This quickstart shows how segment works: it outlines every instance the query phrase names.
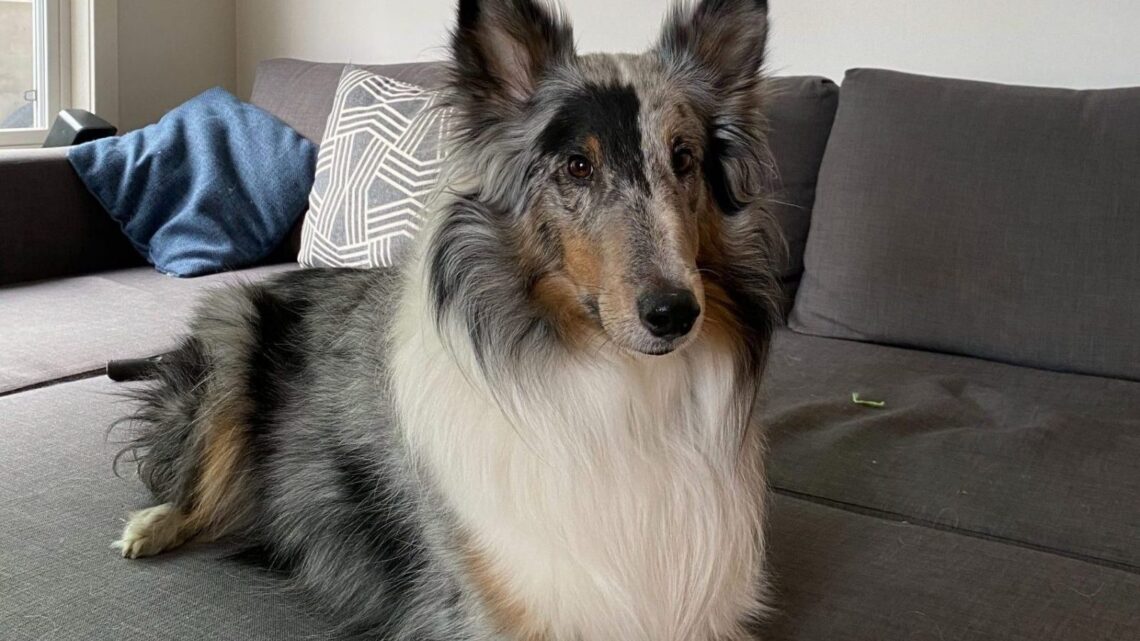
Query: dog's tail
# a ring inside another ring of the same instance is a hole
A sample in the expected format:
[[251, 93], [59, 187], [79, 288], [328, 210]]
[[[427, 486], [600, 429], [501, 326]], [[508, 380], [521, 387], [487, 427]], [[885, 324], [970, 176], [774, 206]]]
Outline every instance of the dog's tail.
[[[138, 403], [138, 410], [118, 423], [130, 429], [129, 440], [115, 460], [116, 467], [125, 460], [135, 463], [139, 477], [161, 503], [171, 505], [182, 539], [200, 535], [210, 540], [229, 533], [244, 524], [250, 508], [249, 452], [251, 405], [245, 381], [234, 378], [233, 368], [220, 367], [214, 354], [199, 336], [193, 335], [183, 340], [179, 348], [154, 364], [151, 374], [153, 379], [127, 394]], [[247, 323], [243, 331], [253, 331]]]
[[145, 378], [150, 380], [122, 394], [137, 404], [137, 410], [114, 424], [113, 431], [121, 427], [127, 430], [128, 442], [113, 460], [116, 474], [123, 463], [135, 463], [140, 478], [152, 493], [163, 502], [184, 503], [192, 489], [194, 472], [195, 429], [206, 394], [206, 380], [209, 374], [209, 360], [201, 344], [195, 337], [184, 339], [179, 348], [156, 361], [148, 361]]

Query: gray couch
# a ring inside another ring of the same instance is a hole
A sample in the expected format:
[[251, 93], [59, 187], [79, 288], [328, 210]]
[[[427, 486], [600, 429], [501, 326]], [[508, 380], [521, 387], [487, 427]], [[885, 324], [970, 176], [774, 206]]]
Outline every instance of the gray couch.
[[[795, 301], [789, 328], [778, 331], [762, 393], [771, 452], [770, 560], [775, 611], [765, 637], [772, 640], [1140, 640], [1140, 358], [1140, 193], [1140, 92], [1073, 93], [928, 79], [858, 70], [839, 88], [821, 78], [781, 78], [770, 105], [773, 154], [782, 179], [776, 212], [790, 244], [784, 279]], [[189, 281], [167, 278], [146, 267], [75, 178], [62, 151], [0, 152], [0, 639], [324, 639], [326, 623], [274, 588], [274, 576], [226, 557], [226, 545], [199, 545], [147, 561], [125, 562], [109, 547], [126, 512], [151, 503], [139, 482], [113, 476], [107, 427], [128, 410], [100, 369], [108, 359], [154, 355], [170, 347], [202, 289], [292, 268], [296, 242], [287, 243], [268, 266]], [[313, 140], [320, 140], [341, 66], [278, 60], [262, 64], [252, 98]], [[379, 68], [409, 80], [431, 82], [434, 68], [417, 65]], [[852, 402], [852, 393], [887, 404], [881, 409]]]

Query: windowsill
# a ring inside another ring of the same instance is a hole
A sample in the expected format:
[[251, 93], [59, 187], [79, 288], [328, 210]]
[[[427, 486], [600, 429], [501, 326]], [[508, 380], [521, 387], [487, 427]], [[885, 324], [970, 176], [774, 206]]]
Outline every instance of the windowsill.
[[15, 129], [0, 131], [0, 149], [39, 147], [45, 141], [48, 131], [47, 129]]

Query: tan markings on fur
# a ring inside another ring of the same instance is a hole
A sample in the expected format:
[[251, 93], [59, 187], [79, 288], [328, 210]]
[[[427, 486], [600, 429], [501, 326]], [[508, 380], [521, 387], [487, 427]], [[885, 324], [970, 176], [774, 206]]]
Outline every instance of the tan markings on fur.
[[708, 212], [700, 218], [698, 229], [699, 247], [697, 262], [704, 291], [704, 321], [702, 332], [710, 341], [736, 349], [741, 349], [740, 339], [743, 329], [735, 312], [735, 305], [719, 279], [725, 267], [725, 259], [724, 249], [721, 243], [722, 223], [716, 212]]
[[462, 546], [464, 563], [473, 588], [480, 599], [497, 631], [508, 638], [519, 641], [547, 641], [548, 637], [541, 624], [533, 619], [521, 599], [512, 593], [506, 583], [495, 569], [492, 561], [469, 541]]
[[529, 224], [517, 226], [513, 231], [513, 245], [518, 248], [518, 255], [519, 265], [523, 273], [534, 274], [541, 274], [550, 271], [556, 264], [557, 256], [551, 256], [547, 248], [546, 235], [545, 231], [550, 227], [550, 223], [545, 222], [543, 210], [539, 207], [531, 211], [523, 218]]
[[188, 512], [171, 502], [132, 513], [120, 539], [113, 544], [127, 559], [151, 556], [178, 547], [192, 538], [215, 539], [231, 531], [243, 515], [246, 486], [243, 473], [246, 442], [244, 420], [247, 415], [244, 402], [231, 401], [208, 413], [200, 423], [202, 446], [193, 495], [193, 503]]
[[710, 281], [718, 281], [722, 274], [727, 261], [723, 240], [723, 223], [718, 212], [705, 210], [699, 217], [696, 233], [697, 239], [697, 253], [695, 257], [696, 264], [701, 273], [702, 279], [706, 284]]
[[[713, 234], [709, 238], [718, 240], [720, 215], [707, 200], [707, 192], [702, 189], [691, 187], [687, 189], [690, 204], [696, 214], [695, 220], [686, 215], [679, 218], [675, 216], [671, 217], [671, 221], [678, 233], [683, 251], [682, 258], [690, 263], [695, 260], [706, 240], [702, 226], [712, 227]], [[701, 139], [703, 126], [691, 106], [685, 103], [678, 103], [673, 109], [664, 111], [659, 130], [664, 148], [671, 149], [675, 140], [680, 139], [698, 147]]]
[[210, 414], [206, 423], [194, 494], [193, 507], [186, 517], [187, 523], [206, 538], [212, 539], [220, 537], [230, 531], [245, 509], [243, 502], [245, 496], [244, 461], [246, 455], [247, 437], [246, 420], [249, 414], [243, 401], [233, 400], [222, 404]]
[[[674, 260], [680, 260], [682, 265], [689, 265], [693, 264], [699, 251], [701, 239], [698, 227], [705, 216], [698, 216], [695, 222], [687, 214], [683, 214], [673, 207], [663, 193], [654, 194], [652, 207], [660, 228], [660, 233], [665, 244], [664, 255]], [[674, 271], [672, 277], [682, 276]], [[667, 270], [671, 269], [667, 266], [663, 266]]]
[[705, 339], [715, 344], [737, 350], [742, 348], [741, 338], [743, 330], [737, 317], [734, 312], [735, 305], [721, 285], [705, 278], [704, 283], [704, 321], [702, 327], [702, 333]]
[[632, 263], [631, 248], [620, 233], [608, 233], [595, 251], [605, 258], [599, 260], [603, 265], [603, 273], [599, 278], [603, 295], [598, 295], [599, 313], [608, 328], [620, 328], [627, 321], [637, 322], [638, 314], [636, 306], [637, 292], [634, 284], [628, 276], [629, 267]]
[[577, 233], [570, 229], [563, 228], [560, 232], [562, 247], [563, 267], [570, 279], [579, 287], [592, 293], [596, 294], [602, 280], [603, 272], [603, 265], [600, 256], [599, 248], [592, 245], [591, 241], [585, 236]]
[[[516, 234], [516, 245], [519, 249], [519, 261], [524, 272], [540, 275], [531, 283], [529, 293], [531, 298], [545, 313], [547, 319], [564, 342], [579, 347], [586, 345], [590, 339], [598, 334], [598, 328], [583, 306], [581, 298], [585, 291], [597, 289], [588, 285], [580, 285], [568, 273], [564, 256], [552, 256], [544, 242], [541, 227], [542, 211], [538, 210], [528, 217], [533, 224], [523, 226]], [[590, 265], [585, 261], [580, 261], [575, 264], [581, 271], [580, 276], [592, 278]]]
[[723, 245], [723, 224], [720, 213], [707, 201], [699, 204], [699, 211], [697, 231], [697, 263], [718, 264], [723, 264], [725, 259]]
[[585, 140], [585, 146], [592, 162], [598, 165], [604, 164], [605, 160], [603, 157], [600, 141], [595, 135], [588, 135]]
[[598, 336], [599, 330], [593, 320], [585, 311], [577, 295], [575, 286], [563, 274], [554, 273], [543, 276], [536, 282], [531, 291], [532, 299], [546, 312], [548, 320], [552, 323], [562, 340], [572, 346], [585, 346], [592, 337]]
[[[560, 232], [562, 247], [562, 270], [576, 292], [576, 297], [590, 296], [597, 302], [599, 314], [604, 324], [610, 327], [618, 326], [623, 318], [634, 317], [636, 311], [633, 307], [634, 295], [624, 276], [623, 252], [625, 248], [612, 234], [599, 243], [571, 228], [562, 228]], [[600, 335], [596, 322], [591, 316], [580, 316], [584, 324], [576, 329], [586, 331], [589, 336]], [[580, 300], [575, 304], [580, 308]], [[614, 308], [623, 305], [627, 307]]]

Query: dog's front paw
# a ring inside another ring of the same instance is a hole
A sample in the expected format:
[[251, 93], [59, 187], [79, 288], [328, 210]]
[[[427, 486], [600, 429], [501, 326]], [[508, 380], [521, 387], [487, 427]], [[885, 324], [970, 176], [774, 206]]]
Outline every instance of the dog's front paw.
[[129, 518], [120, 539], [112, 543], [111, 547], [119, 550], [124, 558], [133, 559], [155, 555], [182, 544], [187, 538], [183, 515], [172, 504], [168, 503], [132, 513]]

